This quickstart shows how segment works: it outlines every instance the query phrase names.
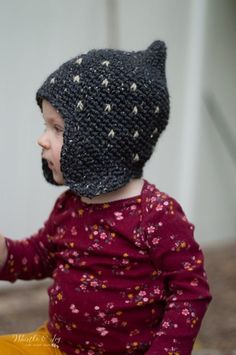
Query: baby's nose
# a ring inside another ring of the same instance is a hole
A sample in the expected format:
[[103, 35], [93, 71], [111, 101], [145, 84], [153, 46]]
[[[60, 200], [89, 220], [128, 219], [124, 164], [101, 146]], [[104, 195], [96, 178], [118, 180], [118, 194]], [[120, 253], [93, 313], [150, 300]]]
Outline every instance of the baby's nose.
[[44, 132], [38, 139], [37, 141], [38, 145], [45, 149], [49, 149], [50, 148], [50, 144], [49, 141], [46, 136]]

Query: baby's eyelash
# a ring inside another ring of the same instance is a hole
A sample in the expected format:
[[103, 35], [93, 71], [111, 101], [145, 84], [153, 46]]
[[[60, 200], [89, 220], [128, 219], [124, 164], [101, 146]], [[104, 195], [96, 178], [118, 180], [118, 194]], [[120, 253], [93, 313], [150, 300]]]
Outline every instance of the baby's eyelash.
[[58, 132], [63, 132], [64, 131], [63, 128], [57, 125], [54, 125], [53, 128]]
[[52, 129], [56, 131], [57, 133], [61, 133], [64, 132], [64, 128], [59, 125], [55, 124], [50, 124], [44, 121], [43, 124], [45, 128], [44, 127], [45, 132], [47, 129]]

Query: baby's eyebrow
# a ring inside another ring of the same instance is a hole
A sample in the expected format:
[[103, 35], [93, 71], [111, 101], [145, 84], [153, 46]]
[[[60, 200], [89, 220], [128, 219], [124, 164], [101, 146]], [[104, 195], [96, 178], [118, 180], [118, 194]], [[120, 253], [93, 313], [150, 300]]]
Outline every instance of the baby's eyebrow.
[[56, 124], [64, 126], [64, 121], [58, 118], [52, 116], [48, 117], [44, 117], [43, 115], [44, 122], [45, 121], [49, 123], [55, 124], [56, 122]]

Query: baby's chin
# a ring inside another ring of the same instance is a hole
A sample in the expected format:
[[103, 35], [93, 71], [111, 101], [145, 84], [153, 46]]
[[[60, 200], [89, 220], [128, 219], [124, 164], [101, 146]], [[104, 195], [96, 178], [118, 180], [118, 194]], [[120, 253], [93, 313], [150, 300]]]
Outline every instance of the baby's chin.
[[59, 174], [53, 172], [53, 178], [54, 180], [57, 184], [62, 186], [65, 185], [65, 181], [63, 175], [61, 173]]

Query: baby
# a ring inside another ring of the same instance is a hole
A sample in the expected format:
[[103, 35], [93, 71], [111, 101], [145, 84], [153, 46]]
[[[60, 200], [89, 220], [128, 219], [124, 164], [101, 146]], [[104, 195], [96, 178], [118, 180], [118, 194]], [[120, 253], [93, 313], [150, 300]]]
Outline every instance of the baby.
[[69, 186], [67, 190], [59, 197], [44, 227], [31, 237], [20, 241], [14, 241], [8, 238], [0, 237], [0, 279], [13, 282], [18, 279], [29, 280], [51, 277], [53, 281], [48, 290], [49, 300], [49, 318], [40, 328], [31, 333], [19, 335], [5, 335], [0, 337], [0, 349], [4, 354], [86, 354], [91, 355], [100, 354], [119, 355], [130, 354], [163, 355], [190, 355], [204, 315], [211, 297], [203, 264], [203, 255], [193, 236], [194, 227], [188, 220], [178, 202], [142, 177], [144, 165], [151, 155], [158, 139], [168, 123], [169, 111], [169, 98], [165, 74], [166, 46], [162, 41], [155, 41], [145, 51], [129, 52], [109, 49], [93, 50], [69, 60], [50, 75], [37, 92], [36, 98], [45, 122], [45, 130], [38, 141], [42, 149], [42, 165], [45, 179], [52, 184]]

